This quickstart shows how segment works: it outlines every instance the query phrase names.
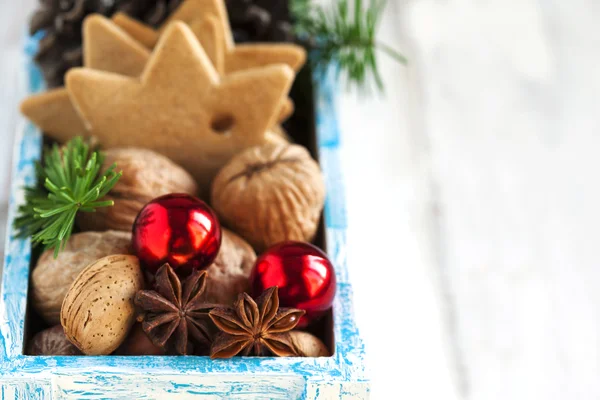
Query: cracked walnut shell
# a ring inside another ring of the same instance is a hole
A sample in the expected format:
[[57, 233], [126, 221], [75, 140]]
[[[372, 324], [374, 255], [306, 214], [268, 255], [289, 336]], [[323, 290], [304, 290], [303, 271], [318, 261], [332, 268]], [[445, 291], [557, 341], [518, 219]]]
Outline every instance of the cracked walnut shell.
[[222, 228], [222, 243], [218, 254], [215, 260], [207, 269], [208, 276], [206, 281], [208, 282], [205, 294], [206, 301], [214, 304], [231, 305], [235, 302], [239, 294], [250, 290], [250, 283], [249, 279], [257, 257], [252, 247], [243, 239], [229, 230]]
[[280, 143], [270, 143], [265, 145], [251, 148], [235, 156], [218, 174], [213, 183], [211, 197], [212, 205], [222, 222], [244, 238], [259, 252], [277, 243], [289, 240], [304, 241], [311, 241], [316, 233], [325, 198], [325, 185], [321, 171], [316, 161], [312, 159], [308, 151], [303, 146]]
[[136, 217], [140, 210], [149, 202], [155, 198], [170, 193], [185, 193], [196, 196], [198, 189], [197, 184], [189, 173], [166, 157], [150, 150], [138, 148], [117, 148], [104, 151], [105, 159], [103, 165], [104, 170], [115, 163], [117, 167], [115, 171], [122, 171], [123, 175], [111, 191], [101, 200], [114, 200], [114, 206], [97, 209], [95, 213], [80, 213], [77, 220], [79, 227], [83, 230], [100, 231], [111, 229], [125, 231], [131, 231]]

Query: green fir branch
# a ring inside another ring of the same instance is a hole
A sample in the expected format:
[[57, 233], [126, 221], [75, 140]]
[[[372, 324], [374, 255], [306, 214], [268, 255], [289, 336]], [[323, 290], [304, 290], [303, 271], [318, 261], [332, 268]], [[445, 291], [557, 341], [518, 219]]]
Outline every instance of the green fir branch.
[[325, 73], [331, 64], [336, 65], [338, 74], [345, 74], [349, 83], [362, 88], [371, 80], [375, 81], [379, 89], [383, 89], [383, 83], [378, 70], [377, 55], [377, 50], [381, 51], [400, 63], [407, 64], [407, 58], [388, 46], [376, 40], [376, 30], [385, 6], [385, 0], [371, 0], [365, 10], [362, 0], [353, 0], [352, 10], [348, 0], [338, 0], [328, 12], [323, 6], [313, 5], [310, 0], [292, 0], [291, 9], [295, 19], [296, 32], [298, 37], [306, 41], [310, 54], [310, 61], [313, 68], [317, 73]]
[[62, 147], [55, 145], [44, 150], [43, 164], [36, 164], [37, 184], [25, 188], [25, 204], [19, 207], [18, 216], [14, 222], [18, 237], [31, 237], [33, 243], [42, 245], [49, 249], [54, 248], [54, 257], [58, 255], [71, 235], [78, 212], [95, 212], [96, 208], [112, 206], [114, 202], [101, 200], [114, 186], [121, 177], [121, 173], [116, 173], [114, 164], [101, 174], [101, 169], [104, 158], [101, 152], [93, 150], [81, 137], [76, 137]]

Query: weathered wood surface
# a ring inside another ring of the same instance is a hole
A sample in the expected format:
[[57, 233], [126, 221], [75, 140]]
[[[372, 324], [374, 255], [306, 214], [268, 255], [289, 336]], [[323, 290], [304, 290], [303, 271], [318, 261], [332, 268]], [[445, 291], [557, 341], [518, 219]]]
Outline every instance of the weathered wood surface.
[[0, 2], [0, 244], [0, 255], [3, 256], [4, 252], [5, 222], [6, 223], [10, 182], [11, 161], [13, 151], [14, 137], [19, 117], [17, 110], [19, 100], [26, 94], [26, 85], [22, 78], [25, 59], [23, 52], [23, 38], [26, 31], [25, 21], [30, 13], [35, 0], [20, 0], [19, 2], [5, 1]]
[[[596, 1], [409, 0], [392, 2], [385, 18], [382, 39], [405, 38], [412, 56], [409, 72], [382, 64], [388, 84], [386, 102], [347, 101], [341, 112], [346, 143], [349, 213], [349, 260], [368, 352], [380, 364], [388, 351], [396, 368], [376, 366], [374, 393], [380, 393], [382, 376], [390, 382], [382, 384], [412, 398], [423, 392], [422, 398], [448, 398], [453, 386], [459, 396], [471, 399], [591, 399], [599, 397], [600, 263], [595, 251], [600, 226], [598, 168], [600, 77], [597, 66], [600, 57], [600, 7]], [[399, 336], [392, 346], [372, 317], [394, 300], [396, 320], [388, 323]], [[455, 384], [448, 386], [444, 366], [450, 366]], [[440, 319], [446, 336], [440, 341]], [[342, 117], [361, 114], [361, 118]]]
[[449, 301], [451, 338], [456, 350], [460, 389], [469, 399], [593, 399], [599, 397], [600, 263], [596, 254], [600, 224], [597, 147], [600, 143], [598, 107], [600, 98], [600, 76], [597, 66], [600, 56], [599, 3], [593, 0], [555, 1], [534, 1], [530, 0], [446, 1], [418, 0], [404, 6], [404, 30], [414, 42], [422, 92], [420, 114], [424, 120], [423, 132], [427, 138], [438, 235], [438, 265]]

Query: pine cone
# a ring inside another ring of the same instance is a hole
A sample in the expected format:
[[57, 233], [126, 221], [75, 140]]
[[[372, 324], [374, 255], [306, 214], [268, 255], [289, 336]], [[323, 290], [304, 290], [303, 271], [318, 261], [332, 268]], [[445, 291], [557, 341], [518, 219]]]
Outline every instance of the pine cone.
[[108, 16], [120, 11], [153, 26], [157, 26], [165, 20], [170, 14], [183, 0], [39, 0], [39, 8], [31, 18], [30, 33], [35, 34], [41, 31], [45, 32], [35, 59], [43, 71], [48, 87], [62, 86], [64, 82], [64, 75], [68, 69], [82, 65], [82, 24], [86, 16], [93, 13], [97, 13]]
[[[48, 87], [56, 87], [64, 84], [64, 75], [68, 69], [82, 65], [81, 33], [83, 20], [91, 13], [98, 13], [108, 17], [117, 12], [123, 12], [134, 18], [157, 28], [184, 0], [39, 0], [39, 8], [31, 18], [30, 33], [35, 34], [41, 31], [45, 32], [35, 59], [43, 71]], [[295, 42], [287, 0], [226, 0], [231, 24], [236, 42]]]
[[295, 37], [291, 21], [289, 9], [289, 2], [284, 0], [226, 0], [230, 20], [234, 36], [236, 42], [295, 42]]

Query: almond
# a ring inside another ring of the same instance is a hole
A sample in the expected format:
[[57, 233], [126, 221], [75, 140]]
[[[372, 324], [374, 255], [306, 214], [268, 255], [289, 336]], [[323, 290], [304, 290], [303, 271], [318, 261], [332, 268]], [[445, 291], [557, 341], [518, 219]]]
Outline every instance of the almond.
[[107, 231], [105, 232], [90, 232], [78, 233], [71, 236], [63, 249], [55, 259], [54, 254], [54, 249], [47, 250], [40, 257], [32, 273], [31, 281], [32, 303], [36, 311], [51, 325], [60, 324], [60, 312], [63, 301], [71, 285], [84, 268], [98, 259], [109, 255], [130, 253], [131, 237], [131, 232]]
[[112, 255], [96, 261], [84, 269], [71, 286], [64, 300], [61, 310], [61, 323], [68, 339], [86, 355], [108, 355], [118, 348], [126, 338], [135, 320], [135, 312], [133, 300], [136, 292], [144, 288], [144, 279], [137, 257], [128, 255]]

